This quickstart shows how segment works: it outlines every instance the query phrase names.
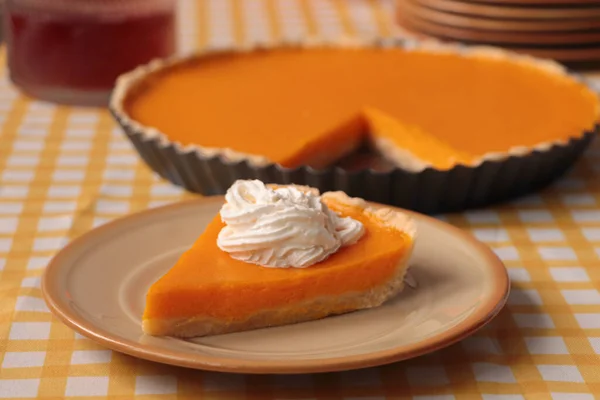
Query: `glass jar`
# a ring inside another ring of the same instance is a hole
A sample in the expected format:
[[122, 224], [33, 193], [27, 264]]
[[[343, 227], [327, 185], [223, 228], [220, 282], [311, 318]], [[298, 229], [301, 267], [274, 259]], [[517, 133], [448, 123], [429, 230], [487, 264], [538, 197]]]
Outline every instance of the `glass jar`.
[[11, 80], [27, 94], [43, 100], [78, 105], [105, 106], [117, 76], [155, 58], [167, 57], [176, 51], [175, 14], [176, 0], [5, 0], [4, 33], [7, 44], [8, 63]]

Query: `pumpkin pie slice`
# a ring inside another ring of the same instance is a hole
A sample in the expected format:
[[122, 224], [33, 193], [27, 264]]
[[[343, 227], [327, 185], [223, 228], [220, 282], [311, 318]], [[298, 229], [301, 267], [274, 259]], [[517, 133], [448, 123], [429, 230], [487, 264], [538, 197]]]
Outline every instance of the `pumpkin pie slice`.
[[364, 235], [355, 243], [341, 248], [323, 261], [305, 268], [269, 268], [235, 259], [218, 247], [216, 238], [225, 225], [218, 214], [193, 245], [165, 275], [152, 285], [148, 292], [143, 320], [144, 333], [161, 336], [192, 337], [227, 333], [302, 322], [372, 307], [377, 307], [401, 291], [415, 237], [415, 225], [409, 217], [392, 208], [375, 208], [361, 199], [351, 198], [340, 192], [326, 192], [321, 197], [324, 204], [342, 217], [351, 217], [364, 225]]

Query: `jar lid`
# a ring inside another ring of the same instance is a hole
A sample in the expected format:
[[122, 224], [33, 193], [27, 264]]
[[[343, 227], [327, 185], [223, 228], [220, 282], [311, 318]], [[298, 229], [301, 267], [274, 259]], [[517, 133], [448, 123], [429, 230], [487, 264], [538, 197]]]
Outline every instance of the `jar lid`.
[[137, 14], [144, 14], [171, 11], [174, 7], [177, 0], [6, 0], [7, 11], [58, 13], [63, 14], [93, 14], [103, 16], [109, 15], [113, 16]]

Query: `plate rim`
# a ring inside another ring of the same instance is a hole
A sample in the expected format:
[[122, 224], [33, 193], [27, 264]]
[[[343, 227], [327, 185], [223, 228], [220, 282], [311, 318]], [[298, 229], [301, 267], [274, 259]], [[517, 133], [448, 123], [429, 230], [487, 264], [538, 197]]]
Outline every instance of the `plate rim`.
[[[117, 218], [105, 224], [90, 230], [72, 240], [53, 257], [47, 266], [41, 278], [41, 287], [42, 295], [50, 311], [64, 324], [76, 332], [112, 350], [135, 357], [155, 362], [181, 367], [219, 372], [254, 374], [291, 374], [333, 372], [379, 366], [420, 356], [450, 346], [469, 336], [490, 322], [504, 308], [510, 292], [510, 281], [506, 267], [496, 254], [488, 247], [466, 231], [426, 215], [394, 207], [412, 216], [432, 224], [435, 228], [447, 231], [461, 238], [480, 253], [488, 261], [484, 264], [490, 269], [494, 284], [488, 301], [479, 305], [471, 315], [452, 327], [418, 342], [360, 355], [340, 356], [315, 360], [274, 360], [270, 361], [232, 358], [175, 351], [163, 348], [159, 352], [149, 349], [150, 346], [130, 340], [106, 331], [95, 324], [77, 315], [68, 305], [61, 301], [57, 288], [52, 285], [62, 266], [62, 259], [75, 249], [91, 239], [124, 223], [145, 218], [150, 215], [192, 205], [223, 202], [223, 196], [211, 196], [202, 198], [195, 198], [140, 211]], [[374, 206], [383, 206], [376, 203], [370, 202]]]

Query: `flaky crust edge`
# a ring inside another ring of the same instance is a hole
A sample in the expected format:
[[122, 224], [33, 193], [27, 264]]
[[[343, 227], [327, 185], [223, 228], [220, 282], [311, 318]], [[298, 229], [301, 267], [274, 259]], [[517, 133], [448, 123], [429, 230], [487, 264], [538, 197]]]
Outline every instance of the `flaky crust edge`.
[[[322, 195], [324, 201], [333, 201], [346, 205], [363, 208], [364, 212], [376, 217], [383, 223], [408, 235], [411, 239], [404, 255], [398, 262], [395, 273], [390, 280], [381, 285], [364, 292], [353, 292], [340, 296], [325, 296], [301, 302], [285, 307], [260, 311], [244, 321], [231, 321], [198, 316], [191, 318], [163, 319], [155, 318], [144, 320], [142, 324], [143, 331], [147, 334], [155, 336], [171, 336], [183, 338], [187, 338], [239, 332], [262, 328], [288, 325], [320, 319], [329, 316], [337, 315], [365, 309], [377, 307], [399, 294], [404, 287], [404, 279], [409, 267], [409, 261], [412, 254], [416, 237], [416, 224], [412, 218], [398, 210], [386, 207], [375, 208], [370, 205], [362, 199], [349, 197], [344, 192], [327, 192]], [[302, 190], [313, 190], [308, 187], [298, 186]]]

